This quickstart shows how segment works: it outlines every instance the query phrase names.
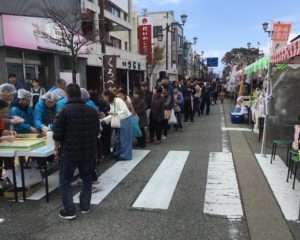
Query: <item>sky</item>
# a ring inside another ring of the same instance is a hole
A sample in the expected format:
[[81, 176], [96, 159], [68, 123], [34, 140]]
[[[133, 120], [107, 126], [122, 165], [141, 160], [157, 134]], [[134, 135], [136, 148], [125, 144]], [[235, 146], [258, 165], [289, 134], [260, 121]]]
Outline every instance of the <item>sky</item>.
[[[191, 42], [194, 36], [198, 36], [198, 44], [192, 47], [198, 52], [205, 51], [205, 58], [210, 57], [219, 57], [219, 63], [225, 52], [229, 51], [233, 48], [247, 47], [247, 42], [251, 42], [253, 47], [258, 47], [257, 42], [260, 42], [260, 48], [266, 53], [268, 53], [269, 38], [262, 28], [262, 23], [266, 21], [277, 21], [293, 23], [291, 34], [291, 38], [300, 34], [300, 0], [288, 0], [284, 1], [280, 0], [214, 0], [216, 1], [208, 0], [133, 0], [134, 5], [139, 14], [144, 7], [150, 12], [156, 11], [173, 10], [178, 21], [180, 21], [180, 15], [184, 13], [188, 15], [187, 23], [184, 28], [185, 34]], [[214, 71], [220, 73], [222, 69], [222, 65]]]

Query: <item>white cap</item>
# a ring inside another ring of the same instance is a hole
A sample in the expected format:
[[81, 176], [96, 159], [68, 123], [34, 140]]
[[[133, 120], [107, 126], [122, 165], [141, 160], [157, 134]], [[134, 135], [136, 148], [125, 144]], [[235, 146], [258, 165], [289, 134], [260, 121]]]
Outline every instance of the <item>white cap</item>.
[[43, 100], [46, 100], [49, 99], [47, 100], [51, 99], [51, 92], [49, 92], [45, 94], [41, 97]]
[[51, 99], [55, 100], [56, 101], [57, 101], [65, 97], [66, 95], [64, 91], [65, 90], [59, 89], [54, 90], [51, 94]]
[[17, 95], [18, 99], [30, 99], [32, 98], [32, 94], [28, 91], [24, 89], [20, 89], [19, 91], [18, 89], [18, 97]]
[[14, 85], [7, 83], [0, 85], [0, 94], [16, 94], [16, 89]]
[[83, 100], [89, 100], [90, 99], [90, 95], [88, 91], [84, 88], [81, 88], [81, 95]]

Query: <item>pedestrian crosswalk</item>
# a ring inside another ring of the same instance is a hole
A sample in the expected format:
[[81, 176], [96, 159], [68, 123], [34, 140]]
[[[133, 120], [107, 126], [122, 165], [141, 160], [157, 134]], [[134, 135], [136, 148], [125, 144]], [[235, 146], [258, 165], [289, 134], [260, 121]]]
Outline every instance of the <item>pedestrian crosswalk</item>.
[[[143, 160], [149, 153], [151, 151], [143, 150], [145, 151], [140, 151], [134, 150], [133, 153], [133, 159], [129, 161], [122, 161], [118, 162], [115, 164], [98, 178], [98, 179], [101, 183], [101, 185], [102, 191], [99, 191], [93, 194], [92, 195], [91, 204], [97, 204], [101, 203], [106, 196], [116, 187], [117, 187], [120, 182]], [[74, 197], [73, 199], [75, 203], [79, 203], [79, 197], [80, 193], [77, 193]]]
[[204, 211], [206, 214], [222, 216], [226, 217], [230, 219], [240, 219], [243, 215], [242, 205], [241, 203], [238, 185], [232, 157], [232, 154], [227, 152], [220, 153], [210, 153], [208, 170], [207, 179], [205, 198]]
[[189, 154], [189, 151], [170, 151], [165, 158], [148, 183], [143, 190], [135, 202], [132, 207], [142, 209], [168, 209], [174, 192], [183, 169]]

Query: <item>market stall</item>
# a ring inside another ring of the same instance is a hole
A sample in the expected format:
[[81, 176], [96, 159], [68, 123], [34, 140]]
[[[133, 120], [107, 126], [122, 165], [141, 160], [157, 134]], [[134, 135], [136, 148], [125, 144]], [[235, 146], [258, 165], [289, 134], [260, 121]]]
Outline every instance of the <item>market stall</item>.
[[[48, 172], [47, 165], [46, 160], [47, 162], [48, 157], [54, 154], [54, 148], [52, 143], [47, 140], [45, 136], [40, 137], [36, 134], [27, 134], [23, 135], [19, 135], [13, 142], [4, 141], [0, 143], [0, 157], [7, 157], [11, 162], [11, 171], [7, 170], [7, 174], [13, 182], [13, 195], [16, 202], [18, 202], [19, 192], [18, 190], [21, 189], [21, 194], [24, 200], [26, 200], [26, 197], [35, 190], [37, 185], [42, 183], [43, 179], [45, 181], [46, 199], [47, 203], [49, 201]], [[39, 158], [46, 163], [42, 165], [44, 173], [41, 177], [40, 169], [36, 168], [24, 168], [25, 164], [25, 158]], [[12, 192], [8, 192], [4, 193], [9, 199], [12, 193]], [[15, 164], [16, 157], [18, 160], [18, 165]]]

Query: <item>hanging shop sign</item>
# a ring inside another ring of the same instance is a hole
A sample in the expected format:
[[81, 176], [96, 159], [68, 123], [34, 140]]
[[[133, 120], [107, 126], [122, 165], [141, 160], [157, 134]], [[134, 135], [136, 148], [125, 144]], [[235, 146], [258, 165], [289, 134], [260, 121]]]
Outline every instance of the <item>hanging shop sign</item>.
[[115, 83], [116, 82], [117, 74], [117, 56], [113, 55], [105, 55], [103, 59], [104, 71], [104, 81], [105, 85], [111, 85]]
[[297, 40], [282, 48], [281, 48], [272, 54], [271, 58], [271, 62], [274, 63], [285, 63], [289, 62], [290, 63], [293, 57], [300, 56], [300, 39], [299, 39]]
[[271, 53], [275, 52], [276, 51], [281, 48], [286, 46], [288, 41], [291, 29], [291, 24], [287, 23], [274, 23], [273, 26], [273, 33], [271, 49]]
[[153, 60], [152, 53], [152, 28], [151, 19], [148, 17], [141, 17], [139, 20], [139, 26], [138, 30], [139, 40], [139, 52], [141, 55], [145, 55], [147, 59], [147, 64], [152, 64]]

